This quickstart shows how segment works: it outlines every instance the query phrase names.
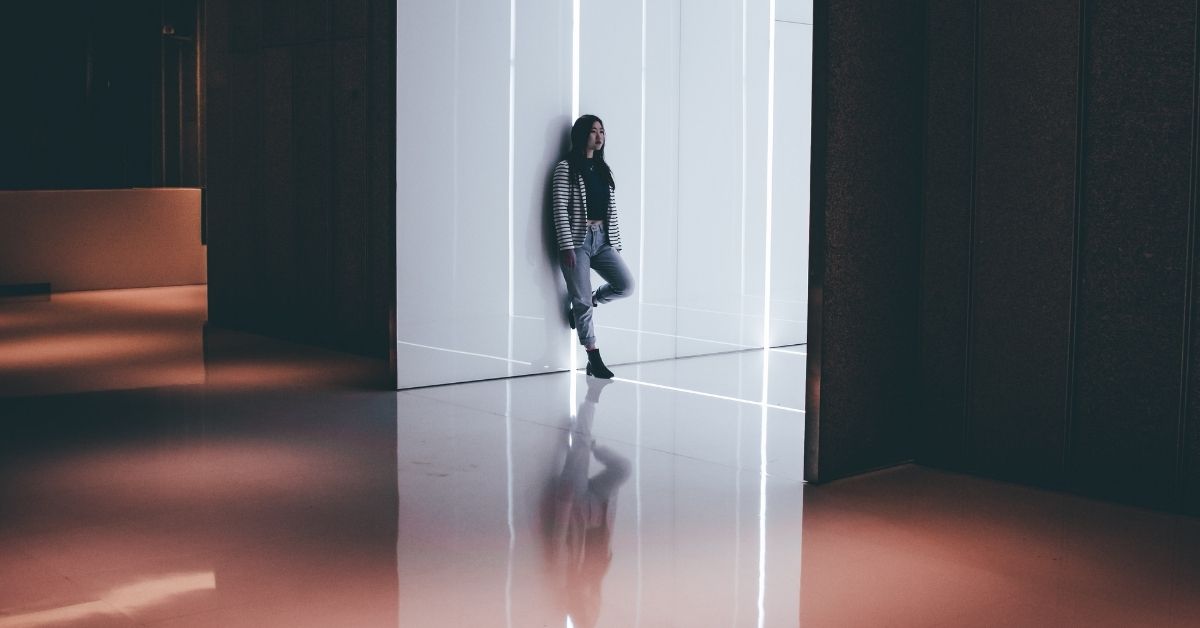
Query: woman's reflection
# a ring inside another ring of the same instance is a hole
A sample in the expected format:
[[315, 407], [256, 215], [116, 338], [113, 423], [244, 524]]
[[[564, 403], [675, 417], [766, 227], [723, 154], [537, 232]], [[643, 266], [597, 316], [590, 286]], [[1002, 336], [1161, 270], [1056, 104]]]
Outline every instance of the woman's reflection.
[[[628, 478], [630, 471], [629, 460], [610, 448], [596, 443], [590, 431], [601, 392], [612, 380], [587, 378], [588, 389], [568, 433], [566, 457], [561, 474], [554, 480], [551, 493], [553, 497], [546, 538], [548, 559], [555, 574], [561, 574], [565, 583], [564, 600], [567, 612], [575, 627], [591, 627], [596, 625], [601, 601], [601, 584], [612, 560], [611, 541], [618, 489]], [[596, 476], [590, 476], [590, 464], [593, 457], [604, 467]]]

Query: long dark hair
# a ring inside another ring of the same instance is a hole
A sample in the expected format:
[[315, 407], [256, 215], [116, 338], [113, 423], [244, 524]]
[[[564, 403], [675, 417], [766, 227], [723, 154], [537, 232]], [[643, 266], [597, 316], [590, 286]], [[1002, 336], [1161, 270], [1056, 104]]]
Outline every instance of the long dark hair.
[[[594, 123], [599, 121], [603, 129], [603, 121], [595, 115], [586, 114], [579, 117], [572, 126], [570, 137], [571, 141], [566, 159], [569, 165], [569, 170], [573, 181], [575, 175], [583, 170], [588, 142], [588, 138]], [[615, 183], [611, 169], [604, 159], [604, 148], [607, 142], [598, 150], [593, 151], [593, 159], [602, 176], [614, 190]]]

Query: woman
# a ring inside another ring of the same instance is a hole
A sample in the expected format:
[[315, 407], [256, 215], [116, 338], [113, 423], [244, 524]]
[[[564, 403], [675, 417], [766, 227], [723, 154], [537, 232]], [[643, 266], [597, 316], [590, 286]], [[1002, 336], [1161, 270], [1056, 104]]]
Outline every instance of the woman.
[[[621, 245], [615, 200], [615, 184], [611, 170], [604, 160], [605, 131], [602, 121], [594, 115], [583, 115], [575, 122], [571, 130], [571, 143], [566, 158], [556, 165], [553, 180], [553, 216], [562, 272], [565, 278], [569, 296], [568, 321], [577, 331], [580, 342], [586, 349], [588, 358], [587, 375], [608, 379], [614, 375], [604, 364], [597, 347], [593, 314], [596, 306], [633, 294], [632, 275], [620, 256]], [[596, 271], [607, 283], [592, 291], [591, 286], [591, 270]]]

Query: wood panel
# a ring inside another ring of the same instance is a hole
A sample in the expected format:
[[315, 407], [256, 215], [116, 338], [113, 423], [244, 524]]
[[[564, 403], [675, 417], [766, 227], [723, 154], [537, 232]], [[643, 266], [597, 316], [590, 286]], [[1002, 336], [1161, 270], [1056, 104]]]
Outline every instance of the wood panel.
[[1071, 423], [1070, 462], [1074, 482], [1091, 493], [1149, 505], [1168, 506], [1174, 496], [1183, 344], [1190, 183], [1193, 92], [1196, 3], [1182, 0], [1158, 0], [1136, 3], [1096, 0], [1089, 3], [1086, 106], [1079, 299], [1076, 335], [1075, 414]]
[[367, 46], [365, 40], [357, 39], [334, 43], [333, 108], [333, 207], [332, 236], [333, 316], [338, 322], [338, 327], [353, 331], [352, 343], [364, 344], [363, 332], [370, 328], [372, 307], [368, 281], [373, 275], [368, 256], [368, 248], [362, 245], [370, 238], [368, 206], [369, 171], [361, 165], [368, 162], [367, 101]]
[[292, 46], [329, 40], [333, 18], [331, 11], [342, 12], [341, 2], [333, 2], [331, 7], [331, 0], [260, 0], [262, 7], [262, 13], [264, 21], [263, 42], [265, 46]]
[[210, 315], [216, 324], [372, 355], [385, 356], [391, 351], [390, 313], [394, 308], [394, 277], [395, 9], [384, 2], [309, 0], [301, 2], [211, 0], [206, 7], [214, 39], [234, 52], [209, 48], [209, 153]]
[[973, 468], [1009, 477], [1061, 481], [1067, 419], [1066, 406], [1074, 233], [1079, 25], [1079, 6], [1074, 2], [1054, 3], [1022, 0], [1011, 2], [983, 2], [980, 7], [975, 217], [971, 295], [972, 325], [968, 387], [967, 456]]
[[824, 346], [810, 347], [810, 368], [816, 364], [806, 403], [810, 433], [816, 432], [815, 452], [810, 449], [806, 477], [811, 481], [825, 481], [912, 458], [911, 429], [917, 382], [912, 366], [916, 353], [919, 234], [923, 14], [915, 4], [893, 3], [885, 8], [843, 2], [832, 6], [817, 5], [816, 32], [826, 29], [827, 37], [817, 36], [813, 62], [826, 65], [814, 72], [815, 106], [824, 109], [814, 128], [814, 161], [813, 235], [811, 268], [822, 275], [813, 281], [820, 291], [810, 297], [810, 339], [818, 337]]
[[922, 258], [921, 349], [922, 401], [917, 430], [921, 459], [932, 464], [959, 465], [963, 461], [966, 381], [966, 341], [968, 334], [972, 230], [974, 209], [974, 177], [975, 33], [977, 11], [974, 3], [955, 0], [929, 0], [926, 30], [938, 36], [926, 38], [926, 89]]
[[389, 354], [395, 371], [396, 271], [396, 149], [398, 139], [396, 129], [396, 97], [397, 4], [390, 0], [369, 0], [368, 69], [368, 149], [369, 203], [367, 244], [368, 296], [370, 319], [368, 329], [371, 336], [363, 339], [371, 348], [386, 340]]

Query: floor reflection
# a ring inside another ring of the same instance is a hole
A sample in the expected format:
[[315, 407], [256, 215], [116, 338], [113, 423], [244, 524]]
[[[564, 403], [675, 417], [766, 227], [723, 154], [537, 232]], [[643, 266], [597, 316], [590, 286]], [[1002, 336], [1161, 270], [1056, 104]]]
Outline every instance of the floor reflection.
[[[795, 624], [799, 592], [801, 484], [790, 478], [760, 476], [759, 439], [763, 407], [568, 373], [494, 382], [483, 382], [401, 393], [398, 401], [400, 522], [397, 559], [400, 565], [401, 626], [746, 626]], [[573, 382], [578, 403], [571, 403]]]
[[[576, 628], [596, 627], [601, 606], [603, 581], [612, 561], [612, 534], [616, 517], [618, 489], [628, 480], [631, 470], [630, 460], [610, 447], [597, 443], [592, 434], [592, 426], [602, 390], [613, 381], [587, 378], [587, 391], [570, 426], [565, 443], [565, 458], [561, 474], [554, 480], [550, 494], [554, 497], [549, 506], [550, 520], [545, 539], [547, 558], [551, 571], [562, 571], [566, 614]], [[590, 471], [593, 458], [602, 467], [594, 476]]]
[[[914, 467], [898, 468], [824, 486], [800, 484], [803, 411], [784, 391], [762, 403], [763, 354], [701, 357], [622, 368], [627, 381], [604, 382], [571, 372], [396, 392], [378, 387], [380, 363], [203, 327], [202, 299], [176, 292], [103, 296], [99, 314], [112, 329], [138, 334], [138, 320], [151, 321], [147, 334], [174, 328], [199, 339], [200, 379], [146, 379], [155, 369], [124, 353], [79, 369], [70, 351], [4, 353], [0, 419], [0, 626], [338, 626], [471, 627], [590, 626], [617, 628], [807, 626], [1200, 626], [1200, 521]], [[88, 326], [76, 303], [44, 320], [0, 304], [0, 321], [23, 325], [20, 336], [0, 327], [0, 349], [60, 342]], [[802, 376], [802, 352], [768, 355], [771, 390]]]

